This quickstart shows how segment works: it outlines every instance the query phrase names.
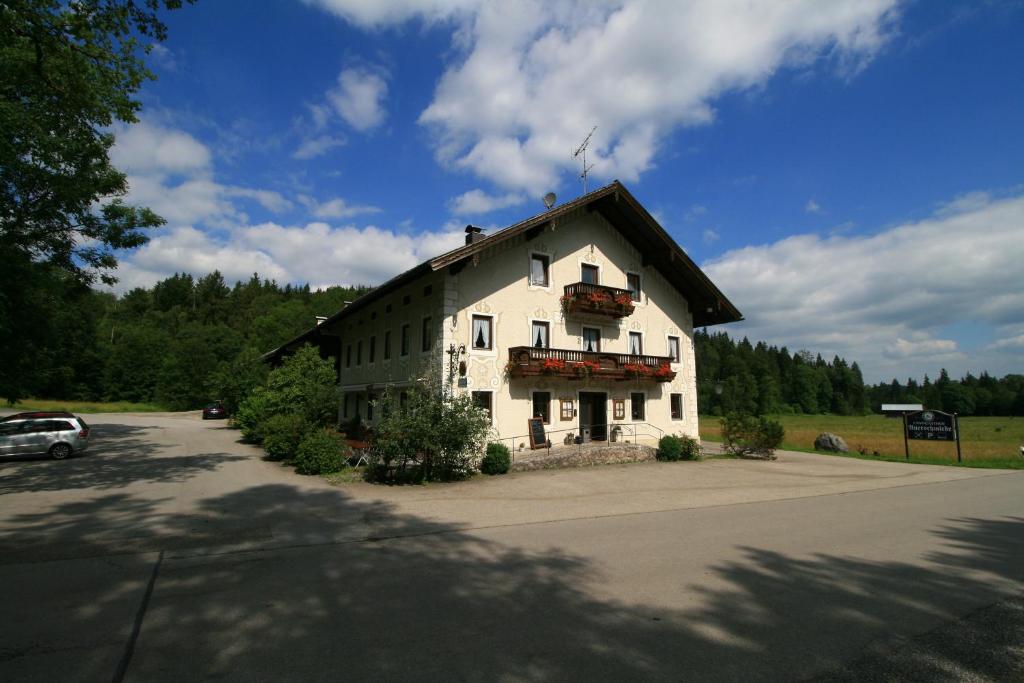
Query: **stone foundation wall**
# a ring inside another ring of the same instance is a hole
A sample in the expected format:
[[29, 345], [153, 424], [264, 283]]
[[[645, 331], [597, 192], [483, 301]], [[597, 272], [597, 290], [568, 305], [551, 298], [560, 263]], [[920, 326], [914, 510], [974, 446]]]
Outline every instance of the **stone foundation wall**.
[[527, 471], [544, 469], [576, 467], [645, 461], [652, 461], [656, 459], [656, 449], [650, 446], [639, 444], [615, 444], [596, 446], [589, 445], [577, 446], [556, 446], [551, 448], [550, 452], [545, 449], [530, 452], [526, 454], [517, 453], [511, 467], [511, 471]]

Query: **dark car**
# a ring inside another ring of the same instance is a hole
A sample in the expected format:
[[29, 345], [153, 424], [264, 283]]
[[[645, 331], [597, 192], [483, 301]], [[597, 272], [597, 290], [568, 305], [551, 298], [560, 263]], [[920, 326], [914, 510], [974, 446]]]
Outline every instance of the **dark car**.
[[209, 404], [203, 409], [202, 415], [202, 419], [206, 420], [209, 419], [224, 419], [228, 417], [226, 410], [221, 402], [217, 401]]

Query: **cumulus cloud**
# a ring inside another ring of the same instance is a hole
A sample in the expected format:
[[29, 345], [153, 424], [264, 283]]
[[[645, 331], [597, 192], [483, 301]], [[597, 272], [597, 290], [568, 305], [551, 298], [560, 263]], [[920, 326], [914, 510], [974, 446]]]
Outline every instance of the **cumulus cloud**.
[[522, 194], [513, 192], [500, 195], [491, 195], [479, 189], [473, 189], [451, 199], [448, 204], [449, 211], [455, 215], [477, 215], [521, 204], [526, 200]]
[[112, 162], [117, 168], [134, 173], [188, 173], [207, 168], [211, 159], [210, 152], [206, 146], [186, 132], [142, 121], [135, 124], [118, 126], [114, 131], [116, 142], [110, 153]]
[[387, 83], [379, 71], [361, 67], [344, 68], [339, 74], [337, 86], [327, 92], [327, 99], [337, 114], [351, 126], [357, 130], [365, 132], [380, 125], [387, 116], [382, 104], [388, 90]]
[[803, 347], [860, 361], [871, 380], [933, 372], [937, 360], [960, 360], [949, 368], [980, 369], [1011, 371], [1008, 358], [974, 351], [969, 356], [942, 332], [950, 326], [969, 323], [983, 325], [1008, 338], [1020, 333], [1024, 322], [1024, 289], [1020, 285], [1020, 264], [1024, 262], [1024, 240], [1020, 239], [1024, 216], [1024, 194], [997, 199], [987, 195], [971, 195], [970, 202], [959, 199], [939, 209], [932, 217], [865, 236], [796, 235], [771, 244], [734, 250], [704, 265], [706, 271], [748, 318], [729, 330], [793, 348]]
[[583, 3], [575, 0], [525, 0], [521, 2], [414, 2], [376, 3], [363, 0], [309, 0], [357, 25], [376, 29], [412, 20], [449, 22], [453, 27], [454, 55], [420, 120], [434, 135], [437, 158], [446, 165], [470, 171], [505, 188], [539, 193], [557, 187], [558, 178], [574, 167], [568, 153], [594, 125], [598, 126], [587, 159], [595, 164], [595, 178], [633, 181], [654, 164], [659, 141], [678, 127], [706, 124], [714, 119], [713, 100], [723, 93], [763, 85], [779, 68], [807, 66], [823, 58], [845, 74], [871, 59], [886, 41], [896, 14], [897, 0], [800, 0], [791, 2], [732, 0], [609, 0]]
[[375, 226], [357, 227], [353, 226], [333, 227], [320, 221], [298, 226], [287, 226], [268, 222], [250, 226], [236, 227], [218, 236], [186, 226], [169, 229], [124, 259], [118, 270], [118, 292], [137, 286], [148, 286], [174, 272], [206, 273], [218, 268], [228, 281], [247, 278], [254, 272], [281, 282], [309, 282], [314, 288], [340, 284], [377, 284], [427, 259], [459, 246], [464, 241], [461, 231], [431, 232], [415, 235], [406, 235]]

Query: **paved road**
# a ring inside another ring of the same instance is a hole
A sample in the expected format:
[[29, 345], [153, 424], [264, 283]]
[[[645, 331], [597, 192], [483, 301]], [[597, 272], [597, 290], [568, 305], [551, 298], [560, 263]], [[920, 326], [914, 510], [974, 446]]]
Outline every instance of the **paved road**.
[[[817, 675], [1021, 593], [1024, 583], [1024, 473], [913, 466], [788, 453], [773, 463], [736, 461], [612, 466], [584, 470], [526, 473], [447, 486], [392, 488], [356, 485], [337, 489], [266, 462], [222, 425], [187, 415], [95, 416], [93, 452], [72, 461], [0, 462], [0, 680], [315, 680], [793, 680]], [[929, 660], [923, 679], [942, 679], [943, 662]]]

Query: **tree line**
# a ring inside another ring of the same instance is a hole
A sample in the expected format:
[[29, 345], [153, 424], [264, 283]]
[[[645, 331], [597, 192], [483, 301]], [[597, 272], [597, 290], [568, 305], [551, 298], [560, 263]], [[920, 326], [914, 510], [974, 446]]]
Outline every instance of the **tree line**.
[[217, 271], [196, 279], [191, 274], [175, 274], [148, 288], [135, 288], [120, 296], [86, 287], [68, 279], [44, 279], [33, 290], [31, 349], [24, 366], [2, 374], [5, 399], [33, 396], [57, 399], [153, 402], [175, 410], [193, 409], [212, 399], [223, 398], [227, 384], [244, 381], [240, 375], [264, 372], [259, 356], [315, 325], [315, 315], [330, 315], [370, 289], [366, 287], [333, 287], [312, 292], [309, 286], [283, 285], [253, 275], [249, 280], [229, 286]]
[[785, 346], [780, 348], [761, 342], [753, 344], [745, 337], [737, 342], [724, 332], [709, 333], [706, 329], [694, 331], [699, 412], [705, 415], [724, 415], [734, 412], [753, 414], [772, 414], [787, 413], [857, 415], [881, 411], [881, 405], [887, 403], [923, 404], [926, 408], [968, 415], [1024, 415], [1024, 375], [1010, 374], [998, 380], [984, 371], [978, 378], [969, 373], [961, 380], [952, 380], [945, 369], [940, 370], [938, 379], [933, 383], [926, 374], [922, 384], [911, 378], [903, 385], [895, 379], [872, 386], [865, 384], [858, 364], [836, 356], [830, 362], [804, 349], [790, 354]]

